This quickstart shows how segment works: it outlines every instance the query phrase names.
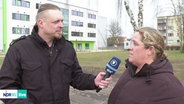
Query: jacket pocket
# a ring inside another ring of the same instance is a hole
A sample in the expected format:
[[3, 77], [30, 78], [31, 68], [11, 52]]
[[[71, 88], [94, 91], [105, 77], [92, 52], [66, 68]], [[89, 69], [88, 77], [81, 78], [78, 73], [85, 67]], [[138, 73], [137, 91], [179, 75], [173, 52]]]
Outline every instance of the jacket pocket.
[[62, 71], [63, 77], [63, 82], [69, 84], [71, 82], [72, 78], [73, 62], [74, 63], [73, 61], [67, 58], [63, 58], [60, 60], [62, 67], [61, 65], [62, 69], [63, 73]]
[[39, 63], [33, 62], [26, 62], [22, 64], [22, 68], [23, 72], [22, 77], [22, 81], [26, 89], [35, 89], [41, 86], [41, 84], [43, 81], [42, 82], [43, 78], [43, 73], [44, 73], [41, 68], [42, 68], [42, 67], [41, 63], [37, 62]]
[[70, 68], [73, 64], [74, 63], [73, 60], [66, 58], [62, 58], [61, 57], [60, 62], [66, 66], [66, 67]]
[[34, 71], [40, 68], [41, 67], [41, 63], [31, 62], [26, 62], [22, 64], [22, 69], [25, 70], [30, 71]]

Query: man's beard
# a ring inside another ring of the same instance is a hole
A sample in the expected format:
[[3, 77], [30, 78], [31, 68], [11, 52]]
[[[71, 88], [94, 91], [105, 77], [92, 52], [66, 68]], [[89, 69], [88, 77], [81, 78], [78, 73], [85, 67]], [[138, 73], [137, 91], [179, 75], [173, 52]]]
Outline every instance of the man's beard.
[[56, 36], [54, 37], [57, 39], [61, 39], [62, 37], [62, 32], [58, 32]]

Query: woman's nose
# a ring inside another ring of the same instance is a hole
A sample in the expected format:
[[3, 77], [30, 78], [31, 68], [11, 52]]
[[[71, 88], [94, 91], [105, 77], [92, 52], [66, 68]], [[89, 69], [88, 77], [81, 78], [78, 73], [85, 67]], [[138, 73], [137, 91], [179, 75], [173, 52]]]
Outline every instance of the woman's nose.
[[132, 50], [132, 47], [134, 46], [131, 45], [130, 46], [129, 45], [127, 49], [128, 51]]

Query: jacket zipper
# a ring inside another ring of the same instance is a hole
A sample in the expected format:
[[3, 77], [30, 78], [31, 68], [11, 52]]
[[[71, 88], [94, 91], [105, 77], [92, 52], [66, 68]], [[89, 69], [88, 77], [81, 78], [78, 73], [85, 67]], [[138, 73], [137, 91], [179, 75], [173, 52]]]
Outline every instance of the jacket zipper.
[[53, 100], [54, 104], [55, 104], [55, 99], [53, 87], [52, 83], [51, 72], [51, 60], [53, 52], [52, 53], [53, 49], [53, 45], [49, 50], [49, 76], [50, 84], [52, 92]]

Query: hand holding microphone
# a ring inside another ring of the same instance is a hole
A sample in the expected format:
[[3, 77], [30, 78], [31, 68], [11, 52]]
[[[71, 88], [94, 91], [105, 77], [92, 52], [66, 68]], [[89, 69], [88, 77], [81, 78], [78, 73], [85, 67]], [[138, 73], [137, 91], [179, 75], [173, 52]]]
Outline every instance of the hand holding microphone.
[[106, 81], [106, 78], [108, 78], [115, 73], [119, 66], [121, 62], [121, 60], [116, 57], [113, 57], [109, 62], [109, 64], [108, 62], [105, 69], [106, 73], [102, 73], [102, 72], [98, 74], [97, 78], [94, 80], [97, 80], [95, 81], [100, 83], [98, 76], [99, 78], [101, 74], [102, 75], [103, 75], [102, 81], [100, 82], [104, 83], [102, 84], [106, 86], [101, 86], [99, 83], [99, 86], [96, 91], [97, 92], [99, 92], [102, 88], [107, 86], [111, 79], [107, 79]]

